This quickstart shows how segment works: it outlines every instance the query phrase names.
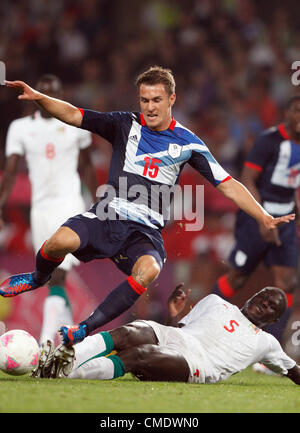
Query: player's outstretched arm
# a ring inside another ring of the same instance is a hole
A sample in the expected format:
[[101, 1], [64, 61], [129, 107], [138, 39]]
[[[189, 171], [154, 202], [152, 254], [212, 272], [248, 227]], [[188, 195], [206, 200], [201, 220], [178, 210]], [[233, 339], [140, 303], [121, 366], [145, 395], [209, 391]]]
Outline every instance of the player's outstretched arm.
[[76, 107], [69, 103], [46, 95], [32, 88], [25, 83], [21, 81], [7, 81], [6, 79], [5, 84], [9, 87], [11, 87], [19, 91], [20, 93], [18, 97], [19, 100], [32, 101], [37, 104], [51, 115], [56, 118], [68, 124], [78, 127], [80, 127], [82, 122], [82, 115], [80, 111]]
[[287, 375], [285, 375], [295, 383], [295, 384], [300, 385], [300, 367], [297, 365], [296, 365], [291, 369], [289, 369]]
[[254, 218], [268, 230], [274, 229], [283, 223], [287, 223], [295, 219], [295, 214], [291, 214], [275, 218], [268, 214], [264, 209], [252, 195], [245, 186], [233, 178], [223, 183], [219, 184], [217, 188], [228, 198], [232, 200], [238, 207], [248, 214]]

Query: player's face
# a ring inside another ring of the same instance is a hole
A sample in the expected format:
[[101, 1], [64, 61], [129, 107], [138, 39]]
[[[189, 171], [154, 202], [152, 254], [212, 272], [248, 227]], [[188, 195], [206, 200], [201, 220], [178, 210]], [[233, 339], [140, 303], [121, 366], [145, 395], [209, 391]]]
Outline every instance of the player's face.
[[166, 91], [165, 86], [162, 84], [149, 85], [145, 84], [140, 84], [139, 94], [140, 108], [147, 126], [150, 130], [159, 131], [166, 130], [169, 126], [171, 122], [172, 118], [171, 110], [176, 98], [175, 94], [169, 95]]
[[266, 288], [256, 294], [251, 298], [247, 302], [244, 307], [245, 312], [247, 313], [247, 317], [255, 324], [260, 327], [265, 326], [266, 324], [275, 322], [278, 318], [283, 307], [282, 306], [283, 300], [282, 296], [278, 291]]
[[286, 118], [290, 129], [291, 129], [291, 132], [300, 135], [300, 101], [297, 100], [292, 103], [291, 107], [287, 110], [286, 114]]

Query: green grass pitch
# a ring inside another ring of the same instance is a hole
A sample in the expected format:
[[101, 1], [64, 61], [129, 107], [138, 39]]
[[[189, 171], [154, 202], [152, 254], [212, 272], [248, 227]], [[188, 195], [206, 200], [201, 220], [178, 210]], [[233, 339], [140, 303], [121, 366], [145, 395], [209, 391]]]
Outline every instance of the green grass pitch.
[[34, 379], [27, 376], [14, 377], [0, 372], [0, 387], [1, 391], [0, 408], [0, 413], [137, 413], [266, 413], [300, 413], [300, 396], [299, 387], [286, 378], [273, 377], [254, 373], [250, 368], [219, 384], [205, 385], [159, 382], [139, 382], [129, 374], [119, 379], [110, 381], [54, 379]]

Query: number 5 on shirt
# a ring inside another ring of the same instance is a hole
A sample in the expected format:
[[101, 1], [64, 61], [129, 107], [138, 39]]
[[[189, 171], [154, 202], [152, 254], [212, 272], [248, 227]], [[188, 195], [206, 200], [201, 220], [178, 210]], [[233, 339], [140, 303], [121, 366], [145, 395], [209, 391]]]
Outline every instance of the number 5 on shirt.
[[237, 329], [233, 326], [236, 325], [238, 328], [239, 326], [238, 322], [237, 322], [234, 320], [230, 320], [229, 325], [230, 325], [229, 329], [227, 326], [224, 326], [224, 329], [229, 332], [231, 333], [235, 331]]

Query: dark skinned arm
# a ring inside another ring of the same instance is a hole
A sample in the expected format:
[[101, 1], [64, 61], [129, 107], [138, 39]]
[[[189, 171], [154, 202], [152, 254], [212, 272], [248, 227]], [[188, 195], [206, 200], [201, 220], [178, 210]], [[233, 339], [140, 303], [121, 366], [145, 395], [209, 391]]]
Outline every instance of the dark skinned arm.
[[0, 186], [0, 230], [3, 228], [4, 224], [2, 213], [3, 207], [6, 201], [9, 196], [14, 184], [18, 168], [19, 161], [21, 156], [17, 154], [11, 154], [6, 160], [3, 177]]
[[191, 290], [189, 288], [186, 292], [181, 288], [185, 285], [181, 282], [174, 290], [168, 300], [168, 313], [166, 321], [166, 326], [181, 327], [185, 325], [179, 323], [180, 317], [181, 319], [181, 314], [185, 307], [188, 296]]
[[98, 185], [96, 172], [94, 167], [92, 163], [90, 147], [81, 150], [79, 156], [79, 160], [78, 169], [82, 179], [85, 184], [89, 190], [91, 196], [94, 203], [98, 201], [96, 194], [97, 189]]

